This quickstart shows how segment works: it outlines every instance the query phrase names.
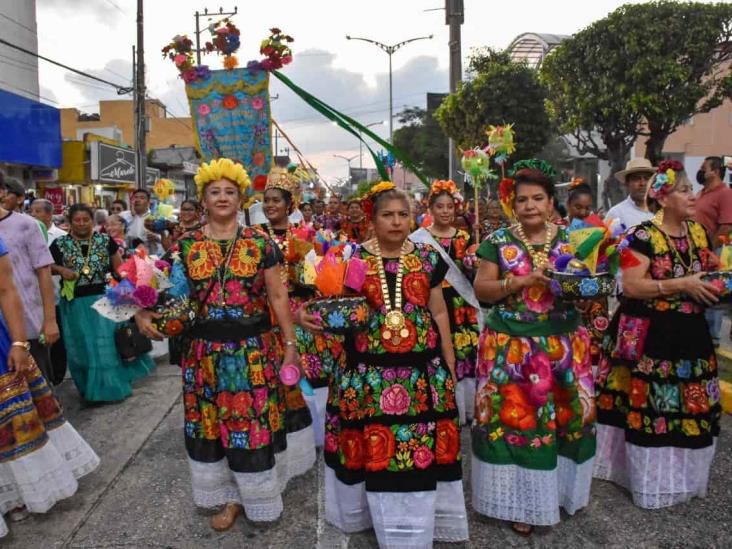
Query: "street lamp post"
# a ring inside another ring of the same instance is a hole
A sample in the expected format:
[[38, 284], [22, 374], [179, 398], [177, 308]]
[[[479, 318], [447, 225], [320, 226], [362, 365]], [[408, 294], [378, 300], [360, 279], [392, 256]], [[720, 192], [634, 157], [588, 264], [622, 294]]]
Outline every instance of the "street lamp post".
[[[359, 141], [359, 168], [362, 169], [364, 164], [362, 162], [363, 158], [363, 151], [362, 153], [363, 143], [361, 138]], [[370, 123], [365, 126], [367, 128], [379, 125], [385, 125], [387, 121], [376, 122]], [[359, 130], [359, 137], [363, 136], [361, 130]]]
[[360, 37], [352, 37], [348, 35], [345, 37], [349, 40], [358, 40], [367, 42], [375, 45], [387, 53], [389, 57], [389, 139], [390, 143], [393, 143], [393, 95], [392, 72], [392, 55], [402, 47], [409, 43], [420, 40], [432, 39], [433, 35], [418, 37], [406, 40], [392, 45], [388, 45], [371, 39]]
[[359, 156], [355, 155], [351, 157], [347, 157], [342, 155], [335, 154], [332, 156], [345, 160], [348, 164], [348, 175], [347, 180], [350, 184], [351, 178], [351, 162]]

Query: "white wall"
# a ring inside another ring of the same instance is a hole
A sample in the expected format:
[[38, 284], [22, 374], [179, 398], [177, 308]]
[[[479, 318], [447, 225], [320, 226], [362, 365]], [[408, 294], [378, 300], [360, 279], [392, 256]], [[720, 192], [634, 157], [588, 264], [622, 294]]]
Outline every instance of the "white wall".
[[[0, 43], [0, 89], [35, 100], [39, 102], [38, 59], [4, 45]], [[0, 35], [3, 39], [33, 52], [37, 52], [37, 43], [36, 4], [35, 0], [0, 0], [0, 12], [3, 16], [0, 20]]]

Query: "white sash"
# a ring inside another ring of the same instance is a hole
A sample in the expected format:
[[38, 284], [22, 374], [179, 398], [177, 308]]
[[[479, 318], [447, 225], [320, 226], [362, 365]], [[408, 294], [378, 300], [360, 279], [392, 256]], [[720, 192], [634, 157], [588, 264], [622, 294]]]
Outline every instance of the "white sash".
[[410, 241], [418, 243], [428, 244], [436, 249], [447, 264], [449, 268], [445, 278], [448, 282], [468, 304], [475, 308], [478, 312], [478, 324], [482, 330], [483, 323], [482, 319], [483, 315], [480, 305], [472, 285], [445, 250], [435, 239], [431, 233], [425, 228], [420, 228], [409, 236]]

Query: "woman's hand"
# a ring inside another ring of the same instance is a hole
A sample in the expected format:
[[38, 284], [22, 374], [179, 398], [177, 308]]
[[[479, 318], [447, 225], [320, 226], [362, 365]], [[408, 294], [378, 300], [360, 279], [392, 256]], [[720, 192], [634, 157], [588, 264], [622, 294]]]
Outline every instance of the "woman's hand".
[[527, 275], [514, 277], [514, 284], [517, 289], [522, 289], [534, 286], [545, 286], [551, 281], [544, 273], [543, 269], [536, 269]]
[[8, 367], [13, 371], [22, 374], [30, 369], [30, 353], [23, 348], [16, 346], [12, 346], [8, 355], [7, 360]]
[[287, 365], [292, 364], [298, 367], [301, 371], [301, 375], [305, 376], [300, 360], [300, 356], [295, 346], [291, 345], [285, 347], [283, 362], [283, 365]]
[[161, 317], [163, 315], [147, 310], [139, 310], [134, 317], [138, 328], [142, 334], [151, 339], [158, 340], [162, 340], [166, 337], [156, 329], [152, 321]]
[[312, 332], [321, 332], [323, 329], [316, 316], [307, 312], [306, 306], [302, 306], [295, 312], [294, 319], [295, 322], [302, 327]]
[[65, 280], [73, 281], [79, 279], [79, 273], [76, 272], [68, 268], [59, 266], [56, 269], [58, 273]]
[[454, 354], [453, 355], [445, 357], [445, 362], [452, 376], [454, 382], [457, 388], [458, 381], [456, 371], [456, 360]]
[[719, 302], [719, 290], [711, 284], [702, 280], [702, 276], [707, 273], [698, 273], [683, 278], [684, 283], [683, 287], [683, 291], [693, 299], [698, 302], [703, 303], [708, 306], [711, 306]]

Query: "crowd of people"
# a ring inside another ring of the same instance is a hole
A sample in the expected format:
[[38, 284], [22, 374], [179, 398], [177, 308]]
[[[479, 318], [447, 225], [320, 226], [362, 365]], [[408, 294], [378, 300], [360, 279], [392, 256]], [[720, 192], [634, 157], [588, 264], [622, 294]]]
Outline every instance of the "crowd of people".
[[[732, 191], [725, 185], [722, 159], [709, 157], [695, 177], [704, 189], [696, 196], [682, 164], [669, 160], [654, 168], [646, 159], [633, 159], [616, 176], [627, 188], [629, 197], [609, 210], [606, 217], [622, 224], [626, 260], [614, 299], [569, 303], [550, 292], [547, 270], [570, 249], [568, 225], [593, 213], [593, 191], [584, 183], [572, 184], [560, 214], [553, 172], [542, 161], [518, 161], [513, 168], [508, 201], [465, 202], [453, 181], [435, 181], [424, 200], [416, 202], [388, 181], [377, 184], [364, 196], [343, 201], [336, 195], [303, 203], [297, 175], [275, 167], [269, 175], [260, 205], [243, 215], [241, 209], [250, 181], [242, 166], [224, 158], [202, 165], [195, 178], [199, 199], [183, 201], [177, 221], [156, 222], [150, 212], [150, 193], [133, 191], [130, 206], [118, 199], [107, 212], [76, 204], [61, 218], [54, 217], [52, 203], [37, 198], [23, 214], [16, 181], [5, 179], [0, 197], [0, 384], [0, 512], [15, 521], [29, 512], [45, 512], [57, 501], [75, 493], [77, 479], [93, 470], [100, 460], [63, 416], [51, 387], [64, 379], [66, 365], [83, 401], [91, 405], [123, 400], [154, 365], [147, 354], [124, 362], [114, 346], [115, 323], [98, 314], [92, 305], [105, 292], [105, 282], [130, 252], [140, 245], [182, 270], [198, 312], [192, 329], [169, 341], [171, 362], [181, 366], [185, 441], [195, 505], [218, 510], [210, 522], [215, 530], [227, 530], [241, 513], [254, 522], [272, 522], [281, 515], [286, 482], [313, 467], [318, 447], [325, 457], [325, 519], [347, 533], [373, 528], [381, 547], [430, 547], [433, 542], [469, 539], [462, 464], [470, 456], [472, 507], [480, 514], [508, 522], [519, 536], [559, 522], [562, 507], [570, 516], [589, 504], [592, 478], [606, 479], [628, 490], [635, 505], [651, 510], [705, 496], [721, 418], [715, 349], [720, 337], [719, 289], [702, 278], [717, 267], [716, 251], [732, 229]], [[329, 333], [307, 306], [320, 292], [298, 282], [299, 241], [312, 242], [323, 233], [357, 244], [355, 255], [368, 266], [360, 293], [372, 310], [366, 326], [347, 333]], [[135, 314], [136, 328], [150, 339], [163, 339], [152, 308]], [[279, 368], [298, 364], [313, 391], [283, 383]], [[470, 428], [470, 448], [461, 448], [461, 427]]]

